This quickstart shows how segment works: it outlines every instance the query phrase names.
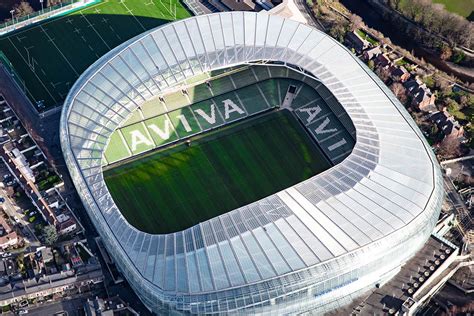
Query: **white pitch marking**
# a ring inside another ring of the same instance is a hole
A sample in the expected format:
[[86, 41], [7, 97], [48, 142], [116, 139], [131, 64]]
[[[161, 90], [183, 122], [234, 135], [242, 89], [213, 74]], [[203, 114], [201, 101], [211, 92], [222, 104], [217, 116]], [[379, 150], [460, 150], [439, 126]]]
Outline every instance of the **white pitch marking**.
[[54, 40], [53, 40], [42, 26], [39, 27], [44, 31], [44, 32], [46, 35], [51, 41], [51, 42], [62, 56], [64, 59], [68, 64], [77, 76], [79, 76], [78, 72], [76, 70], [71, 64], [69, 61], [62, 52], [59, 48], [55, 43]]
[[111, 48], [105, 41], [100, 34], [93, 26], [84, 14], [83, 15], [81, 11], [81, 15], [87, 22], [99, 37], [110, 51]]

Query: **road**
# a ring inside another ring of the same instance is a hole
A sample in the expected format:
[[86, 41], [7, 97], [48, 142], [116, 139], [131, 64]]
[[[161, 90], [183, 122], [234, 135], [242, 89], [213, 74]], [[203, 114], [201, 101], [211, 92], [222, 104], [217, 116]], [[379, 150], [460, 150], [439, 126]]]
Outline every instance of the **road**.
[[86, 295], [83, 295], [76, 298], [70, 299], [64, 299], [60, 301], [56, 302], [48, 302], [38, 306], [39, 307], [28, 307], [28, 315], [34, 316], [55, 315], [57, 316], [62, 315], [72, 316], [81, 315], [85, 315], [81, 312], [87, 300]]

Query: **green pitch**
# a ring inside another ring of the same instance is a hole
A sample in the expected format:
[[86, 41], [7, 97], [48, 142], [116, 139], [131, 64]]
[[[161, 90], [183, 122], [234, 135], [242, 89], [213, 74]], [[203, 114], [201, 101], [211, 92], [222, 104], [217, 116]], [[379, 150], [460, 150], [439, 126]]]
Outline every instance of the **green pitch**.
[[460, 15], [467, 18], [468, 20], [473, 21], [474, 19], [474, 0], [433, 0], [434, 3], [438, 3], [443, 4], [448, 11], [459, 14]]
[[158, 151], [129, 163], [104, 171], [105, 181], [115, 202], [127, 220], [138, 229], [151, 233], [168, 233], [182, 230], [209, 219], [265, 197], [304, 180], [329, 168], [330, 165], [308, 135], [304, 128], [288, 110], [271, 112], [227, 126], [219, 130], [201, 135], [193, 139], [190, 146], [182, 143], [170, 148]]
[[28, 96], [34, 102], [43, 101], [46, 108], [63, 103], [70, 88], [83, 71], [100, 57], [115, 47], [134, 36], [173, 20], [182, 19], [191, 15], [178, 0], [111, 0], [103, 1], [67, 15], [56, 18], [0, 37], [0, 49], [5, 55], [20, 78]]

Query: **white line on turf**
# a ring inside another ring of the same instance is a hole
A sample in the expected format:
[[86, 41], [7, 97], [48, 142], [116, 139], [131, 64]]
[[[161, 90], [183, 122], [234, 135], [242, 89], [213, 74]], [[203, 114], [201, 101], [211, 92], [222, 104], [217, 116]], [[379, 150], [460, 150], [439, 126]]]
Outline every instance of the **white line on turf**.
[[[36, 73], [37, 72], [32, 71], [32, 72], [43, 87], [46, 91], [51, 97], [56, 104], [57, 102], [57, 101], [51, 93], [44, 83], [39, 77]], [[16, 46], [13, 42], [9, 36], [8, 38], [7, 38], [19, 55], [25, 63], [26, 64], [28, 64], [24, 57], [20, 52]]]
[[78, 77], [79, 75], [79, 74], [66, 57], [63, 53], [55, 43], [53, 39], [51, 38], [46, 30], [46, 29], [41, 26], [41, 28], [46, 35], [50, 40], [52, 44], [53, 44], [60, 54], [71, 68]]
[[110, 51], [111, 48], [102, 37], [100, 34], [94, 27], [90, 22], [85, 15], [81, 13], [80, 13], [81, 15], [87, 22], [99, 37]]
[[130, 14], [138, 23], [143, 29], [145, 31], [147, 30], [143, 25], [132, 12], [126, 5], [124, 1], [123, 0], [120, 2]]

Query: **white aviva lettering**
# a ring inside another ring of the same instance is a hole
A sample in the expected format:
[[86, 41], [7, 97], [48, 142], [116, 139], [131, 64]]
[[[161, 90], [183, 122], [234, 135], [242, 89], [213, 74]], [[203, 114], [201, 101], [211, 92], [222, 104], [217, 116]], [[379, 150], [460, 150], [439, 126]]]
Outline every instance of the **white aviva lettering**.
[[183, 114], [179, 114], [181, 115], [177, 115], [176, 118], [178, 118], [183, 126], [186, 132], [191, 132], [192, 130], [192, 129], [188, 122], [186, 118]]
[[164, 123], [164, 131], [155, 124], [148, 124], [148, 128], [156, 134], [162, 139], [165, 140], [169, 139], [171, 130], [172, 130], [172, 125], [170, 120], [168, 119], [166, 119]]
[[337, 129], [334, 128], [330, 129], [325, 129], [328, 124], [330, 123], [330, 119], [327, 117], [326, 117], [322, 124], [318, 126], [315, 130], [316, 134], [320, 135], [321, 134], [325, 134], [335, 132], [337, 132]]
[[138, 145], [144, 144], [147, 146], [152, 146], [154, 145], [152, 141], [145, 136], [144, 136], [142, 132], [138, 130], [134, 130], [130, 132], [131, 142], [131, 149], [132, 151], [136, 151]]
[[215, 105], [213, 104], [211, 104], [211, 111], [210, 116], [205, 112], [201, 109], [198, 109], [194, 110], [195, 113], [200, 115], [203, 118], [210, 124], [215, 124], [216, 120], [215, 109]]
[[347, 142], [343, 137], [341, 140], [337, 142], [332, 145], [328, 146], [328, 150], [331, 151], [335, 150], [335, 149], [344, 145], [348, 143]]
[[308, 116], [306, 120], [308, 125], [309, 124], [310, 124], [322, 110], [321, 109], [318, 105], [317, 107], [312, 107], [308, 108], [298, 109], [298, 111], [306, 113]]
[[230, 113], [236, 112], [240, 114], [244, 114], [245, 112], [231, 100], [229, 99], [227, 99], [222, 101], [224, 104], [225, 115], [224, 116], [226, 120], [229, 119], [230, 115]]
[[[163, 140], [168, 140], [174, 130], [174, 126], [168, 116], [164, 121], [163, 126], [159, 126], [155, 123], [151, 123], [146, 125], [149, 131]], [[153, 140], [146, 136], [139, 130], [130, 131], [131, 143], [131, 147], [132, 151], [136, 151], [137, 147], [141, 145], [152, 146], [154, 145]], [[231, 99], [227, 99], [222, 101], [224, 105], [224, 116], [226, 120], [229, 119], [231, 113], [245, 114], [244, 110], [236, 104]], [[209, 113], [200, 108], [194, 110], [194, 112], [200, 116], [210, 124], [216, 124], [216, 108], [215, 104], [211, 104]], [[185, 115], [179, 113], [176, 117], [187, 133], [188, 132], [192, 132], [192, 128], [188, 120]]]

